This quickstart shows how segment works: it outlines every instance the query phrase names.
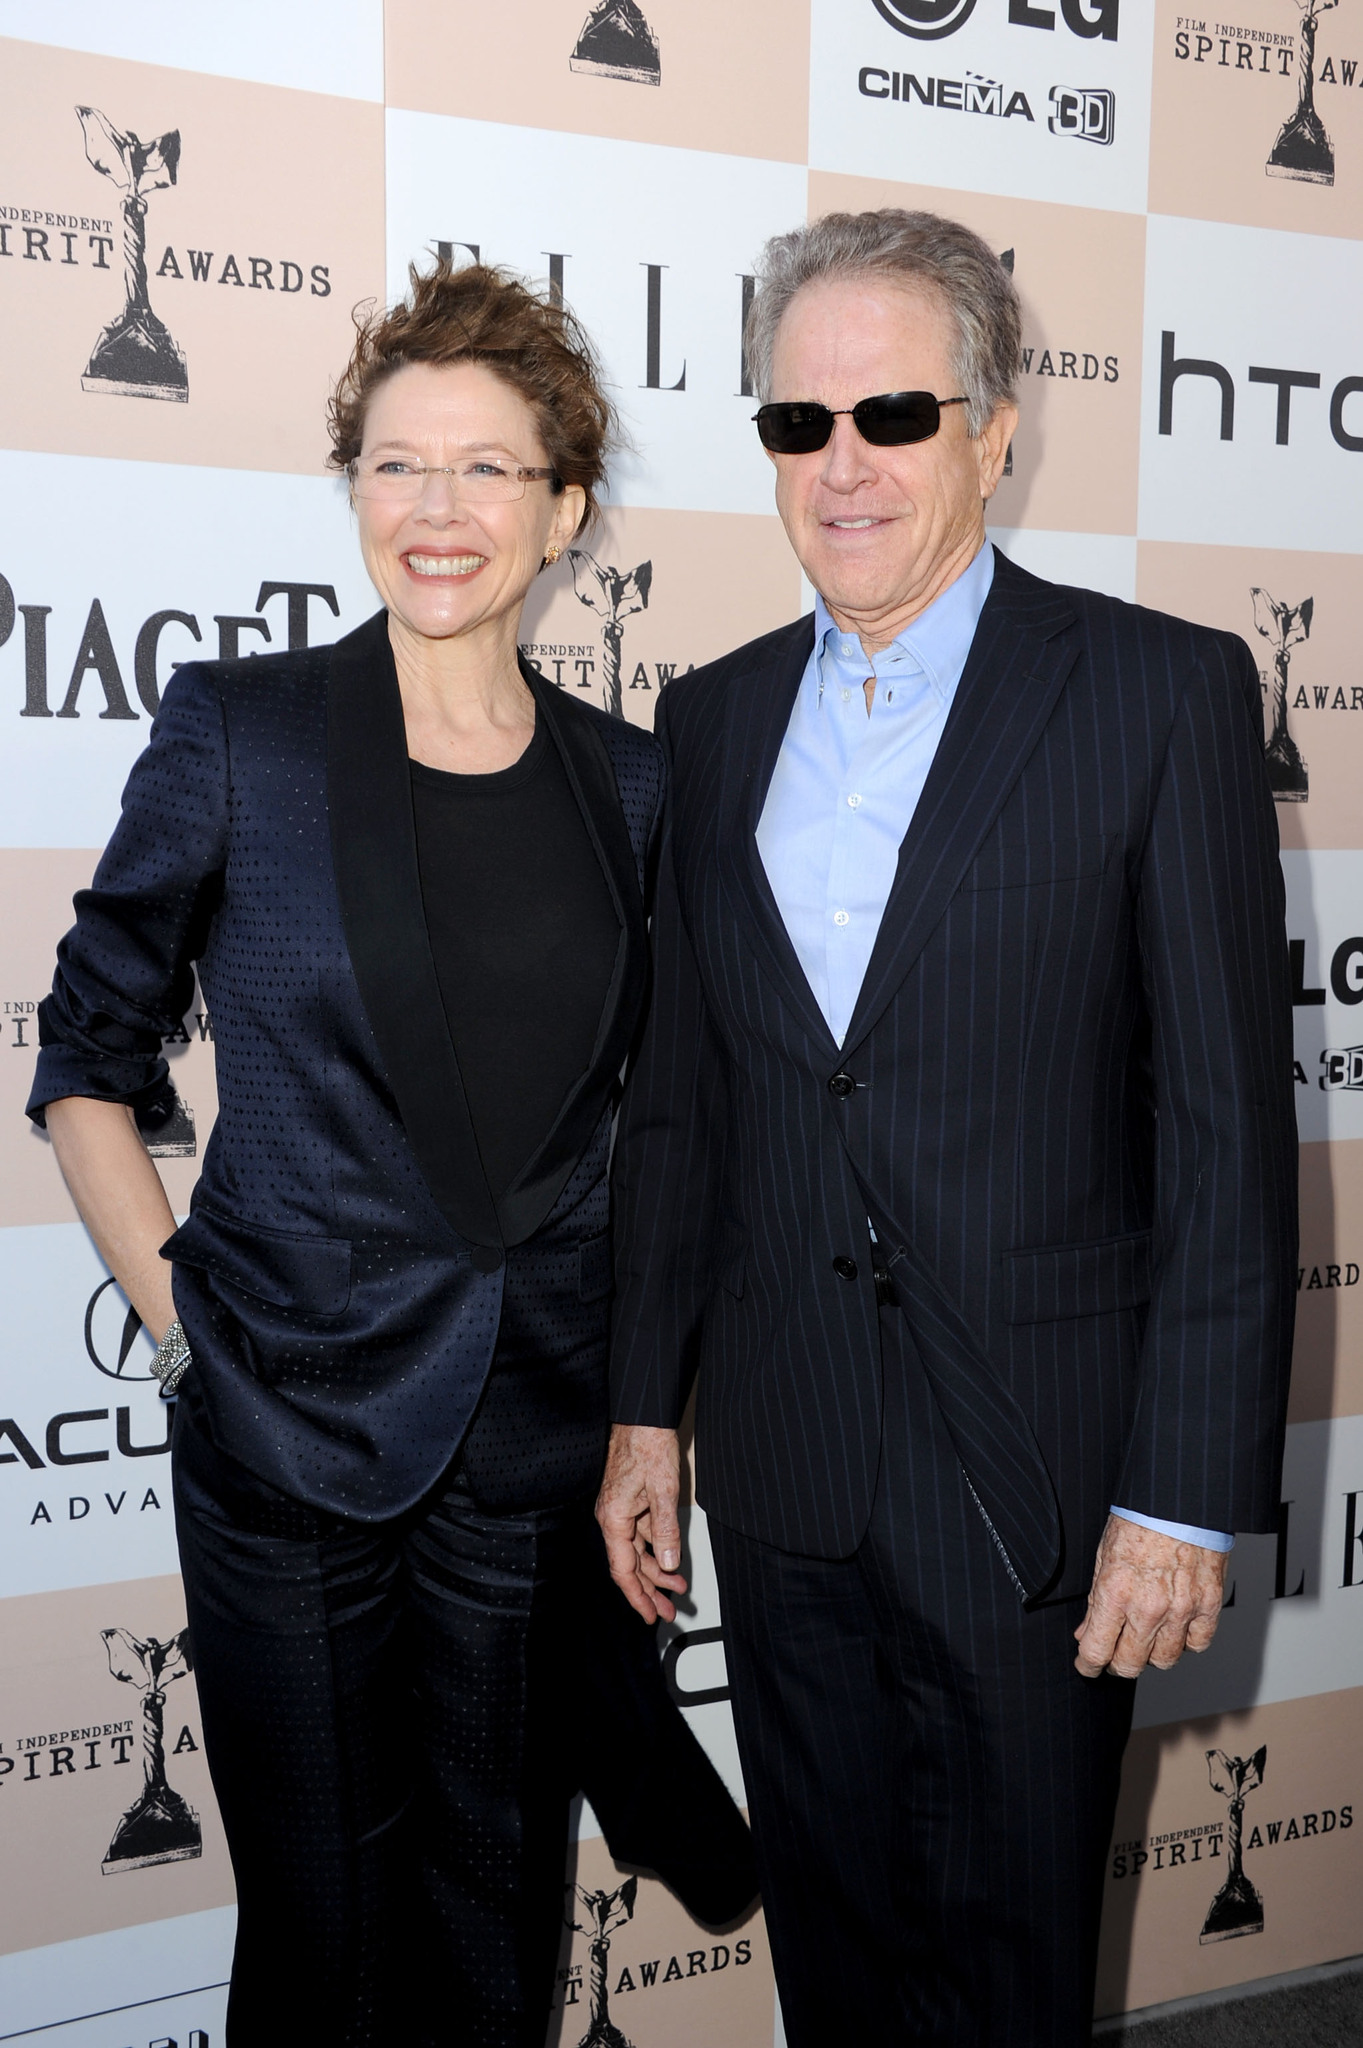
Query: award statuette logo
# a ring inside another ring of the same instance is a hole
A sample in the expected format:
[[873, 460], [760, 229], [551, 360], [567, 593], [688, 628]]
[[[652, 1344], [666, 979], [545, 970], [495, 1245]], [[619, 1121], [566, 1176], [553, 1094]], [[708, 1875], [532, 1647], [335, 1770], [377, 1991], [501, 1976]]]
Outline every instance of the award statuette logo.
[[126, 195], [122, 199], [125, 303], [121, 312], [105, 327], [96, 342], [81, 383], [85, 391], [186, 403], [189, 397], [186, 358], [150, 305], [146, 259], [146, 193], [175, 185], [181, 140], [177, 129], [148, 142], [116, 130], [101, 111], [88, 107], [77, 107], [89, 163]]
[[1255, 629], [1274, 645], [1274, 679], [1272, 691], [1272, 724], [1265, 748], [1271, 789], [1277, 802], [1302, 802], [1308, 799], [1309, 785], [1307, 766], [1288, 730], [1287, 697], [1291, 649], [1309, 637], [1315, 602], [1310, 596], [1294, 607], [1279, 602], [1258, 586], [1251, 589]]
[[590, 1968], [590, 2024], [578, 2048], [632, 2048], [632, 2044], [609, 2018], [608, 2003], [607, 1966], [611, 1935], [632, 1918], [639, 1879], [632, 1876], [614, 1893], [574, 1888], [588, 1915], [586, 1924], [575, 1920], [569, 1923], [576, 1931], [588, 1936]]
[[602, 567], [589, 553], [579, 550], [568, 550], [575, 592], [580, 602], [603, 617], [603, 681], [605, 710], [617, 717], [624, 716], [621, 680], [621, 649], [624, 619], [647, 608], [652, 574], [651, 560], [644, 562], [626, 574], [613, 567]]
[[154, 1123], [148, 1120], [141, 1134], [150, 1157], [196, 1157], [197, 1145], [195, 1112], [176, 1092], [170, 1106], [159, 1109]]
[[1219, 1750], [1206, 1751], [1211, 1787], [1229, 1801], [1227, 1840], [1228, 1877], [1211, 1904], [1199, 1938], [1202, 1945], [1263, 1931], [1263, 1901], [1242, 1869], [1242, 1825], [1245, 1795], [1262, 1784], [1267, 1746], [1261, 1746], [1250, 1759], [1231, 1758]]
[[1316, 34], [1320, 15], [1336, 6], [1339, 0], [1295, 0], [1302, 16], [1298, 47], [1298, 104], [1292, 116], [1284, 123], [1266, 163], [1266, 175], [1333, 186], [1335, 173], [1334, 148], [1314, 104], [1314, 67]]
[[142, 1791], [118, 1823], [102, 1867], [105, 1875], [201, 1856], [202, 1841], [198, 1815], [167, 1782], [164, 1746], [164, 1715], [167, 1686], [192, 1670], [187, 1629], [163, 1642], [152, 1636], [141, 1642], [120, 1627], [102, 1630], [112, 1676], [142, 1692], [142, 1730], [144, 1783]]
[[660, 57], [657, 37], [634, 0], [597, 0], [587, 17], [569, 62], [573, 72], [655, 86], [660, 85]]

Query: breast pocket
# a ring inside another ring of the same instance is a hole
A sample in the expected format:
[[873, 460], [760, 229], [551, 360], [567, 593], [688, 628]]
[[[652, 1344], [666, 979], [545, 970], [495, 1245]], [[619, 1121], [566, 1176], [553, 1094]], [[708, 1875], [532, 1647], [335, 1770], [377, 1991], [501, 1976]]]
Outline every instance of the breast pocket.
[[1116, 847], [1116, 834], [1096, 834], [1065, 837], [1019, 843], [1000, 838], [986, 843], [961, 884], [964, 890], [971, 891], [1056, 885], [1103, 874]]

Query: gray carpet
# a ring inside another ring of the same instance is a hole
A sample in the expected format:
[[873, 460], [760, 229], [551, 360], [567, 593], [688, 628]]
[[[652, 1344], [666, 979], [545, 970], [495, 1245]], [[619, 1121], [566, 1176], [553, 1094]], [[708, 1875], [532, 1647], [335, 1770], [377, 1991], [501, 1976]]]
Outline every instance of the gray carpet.
[[1363, 1958], [1278, 1981], [1257, 1992], [1248, 1990], [1210, 2000], [1183, 2001], [1162, 2011], [1157, 2008], [1117, 2026], [1108, 2023], [1095, 2030], [1095, 2048], [1363, 2048]]

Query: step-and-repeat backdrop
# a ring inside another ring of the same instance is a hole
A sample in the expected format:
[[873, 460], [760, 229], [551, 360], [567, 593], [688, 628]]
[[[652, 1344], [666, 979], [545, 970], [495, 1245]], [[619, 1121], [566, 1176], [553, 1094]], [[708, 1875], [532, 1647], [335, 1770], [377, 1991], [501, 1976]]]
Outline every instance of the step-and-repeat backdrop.
[[[775, 517], [740, 340], [755, 255], [767, 235], [827, 209], [926, 205], [971, 222], [1011, 264], [1027, 311], [1022, 426], [993, 512], [995, 540], [1029, 567], [1240, 632], [1258, 659], [1282, 836], [1295, 967], [1303, 1228], [1297, 1363], [1279, 1531], [1236, 1548], [1231, 1602], [1212, 1653], [1143, 1683], [1108, 1876], [1099, 2012], [1113, 2012], [1363, 1950], [1363, 950], [1363, 576], [1363, 12], [1354, 0], [1221, 0], [1213, 13], [1147, 0], [277, 0], [191, 10], [172, 0], [0, 0], [0, 1613], [0, 2037], [65, 2048], [220, 2047], [233, 1894], [183, 1654], [163, 1412], [147, 1376], [148, 1346], [74, 1216], [47, 1144], [21, 1117], [53, 946], [117, 814], [119, 792], [175, 663], [330, 640], [372, 609], [341, 486], [324, 475], [323, 407], [358, 303], [402, 291], [407, 265], [439, 247], [553, 280], [595, 333], [632, 437], [603, 525], [535, 591], [526, 651], [563, 688], [645, 724], [668, 680], [800, 610], [801, 580]], [[649, 1883], [602, 1918], [582, 1895], [619, 1885], [589, 1814], [582, 1816], [551, 2040], [573, 2048], [604, 2015], [638, 2048], [768, 2048], [780, 2031], [761, 1919], [716, 1939]], [[666, 1647], [667, 1669], [701, 1736], [739, 1789], [703, 1516], [690, 1521], [697, 1599]], [[196, 1001], [166, 1047], [185, 1109], [161, 1160], [175, 1209], [184, 1212], [215, 1107], [211, 1016]], [[178, 1846], [140, 1854], [138, 1814], [170, 1789]]]

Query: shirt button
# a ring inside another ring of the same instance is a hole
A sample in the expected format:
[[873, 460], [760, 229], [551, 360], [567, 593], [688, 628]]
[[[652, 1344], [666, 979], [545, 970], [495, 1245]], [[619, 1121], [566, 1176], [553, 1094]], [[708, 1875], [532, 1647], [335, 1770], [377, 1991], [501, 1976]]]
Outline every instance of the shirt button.
[[837, 927], [844, 927], [848, 925], [850, 921], [849, 913], [844, 910], [839, 910], [834, 913], [833, 921]]
[[845, 703], [850, 702], [851, 696], [850, 688], [841, 688], [840, 693], [841, 701]]
[[860, 794], [850, 794], [847, 799], [848, 806], [854, 809], [859, 808], [862, 802], [862, 798]]
[[857, 1262], [852, 1258], [845, 1255], [838, 1255], [833, 1258], [832, 1265], [835, 1274], [841, 1279], [848, 1282], [853, 1281], [857, 1278], [858, 1271]]

